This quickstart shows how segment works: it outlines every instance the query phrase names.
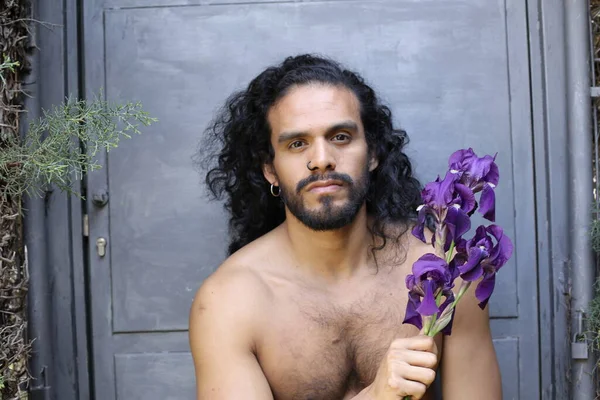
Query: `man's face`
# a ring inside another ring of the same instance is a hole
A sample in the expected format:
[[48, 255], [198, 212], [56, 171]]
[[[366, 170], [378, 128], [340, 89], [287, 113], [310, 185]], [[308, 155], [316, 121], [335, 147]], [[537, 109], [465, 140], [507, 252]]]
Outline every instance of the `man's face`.
[[271, 141], [275, 154], [272, 165], [265, 165], [265, 177], [275, 185], [280, 187], [282, 199], [291, 213], [306, 226], [314, 230], [329, 230], [338, 229], [352, 222], [363, 204], [369, 187], [369, 173], [377, 166], [376, 161], [369, 158], [367, 144], [361, 119], [358, 99], [351, 91], [343, 87], [313, 84], [295, 87], [268, 111], [268, 120], [272, 130]]

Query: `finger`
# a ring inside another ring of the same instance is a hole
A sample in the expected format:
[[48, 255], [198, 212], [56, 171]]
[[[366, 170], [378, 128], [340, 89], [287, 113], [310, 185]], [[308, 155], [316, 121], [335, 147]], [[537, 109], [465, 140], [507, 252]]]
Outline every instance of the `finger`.
[[390, 349], [406, 349], [426, 351], [433, 351], [435, 343], [432, 337], [426, 336], [421, 335], [409, 338], [399, 338], [394, 340], [390, 345]]
[[434, 339], [428, 336], [418, 336], [413, 338], [404, 347], [413, 350], [428, 351], [434, 353], [438, 352], [437, 351]]
[[422, 398], [426, 394], [427, 388], [423, 383], [407, 380], [399, 380], [394, 382], [390, 385], [393, 390], [396, 390], [396, 395], [400, 396], [399, 398], [403, 399], [406, 396], [412, 396], [411, 399], [417, 400]]
[[428, 387], [432, 384], [435, 379], [436, 375], [435, 371], [433, 369], [414, 366], [403, 366], [398, 372], [401, 376], [398, 378], [403, 378], [404, 380], [409, 381], [420, 383]]
[[437, 342], [436, 342], [434, 337], [431, 337], [432, 341], [432, 347], [431, 352], [435, 354], [437, 357], [438, 353]]
[[420, 351], [408, 350], [405, 349], [401, 350], [395, 350], [390, 352], [391, 358], [393, 360], [399, 360], [399, 361], [409, 365], [422, 367], [429, 368], [435, 368], [438, 364], [438, 358], [436, 354], [432, 352], [424, 351]]

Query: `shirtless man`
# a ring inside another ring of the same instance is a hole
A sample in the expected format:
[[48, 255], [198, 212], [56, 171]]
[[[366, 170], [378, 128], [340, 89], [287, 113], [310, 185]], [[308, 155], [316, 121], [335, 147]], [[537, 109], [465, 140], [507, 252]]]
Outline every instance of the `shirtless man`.
[[414, 326], [402, 324], [407, 300], [405, 278], [417, 258], [433, 249], [412, 236], [410, 230], [420, 198], [419, 184], [412, 176], [410, 161], [402, 151], [407, 134], [392, 127], [391, 114], [359, 76], [326, 59], [306, 55], [286, 59], [282, 64], [266, 70], [252, 81], [247, 89], [232, 96], [207, 132], [206, 155], [217, 154], [217, 162], [207, 174], [207, 183], [217, 198], [225, 197], [231, 228], [230, 257], [203, 283], [196, 296], [190, 312], [190, 342], [196, 370], [198, 400], [336, 399], [376, 400], [393, 399], [434, 399], [429, 387], [440, 367], [444, 400], [501, 400], [500, 374], [490, 334], [488, 310], [481, 311], [474, 296], [465, 296], [457, 308], [451, 336], [432, 339], [420, 334]]

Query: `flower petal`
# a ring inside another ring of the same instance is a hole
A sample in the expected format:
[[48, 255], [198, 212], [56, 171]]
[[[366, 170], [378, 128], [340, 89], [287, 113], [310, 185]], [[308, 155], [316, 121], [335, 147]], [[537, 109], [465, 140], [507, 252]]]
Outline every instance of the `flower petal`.
[[512, 255], [513, 251], [513, 246], [512, 242], [508, 236], [504, 235], [502, 228], [496, 225], [491, 225], [486, 228], [486, 231], [492, 234], [497, 241], [497, 243], [490, 255], [490, 262], [493, 263], [497, 270], [505, 264], [509, 260]]
[[479, 306], [482, 310], [485, 309], [491, 295], [492, 295], [495, 285], [495, 274], [493, 274], [488, 277], [484, 278], [478, 285], [475, 291], [476, 298], [480, 301]]
[[461, 149], [456, 151], [450, 156], [448, 165], [451, 170], [458, 170], [461, 174], [467, 170], [469, 164], [471, 159], [476, 158], [476, 156], [472, 148], [467, 149]]
[[427, 280], [422, 283], [424, 290], [424, 296], [421, 303], [417, 309], [418, 312], [423, 316], [430, 316], [435, 314], [439, 311], [434, 294], [437, 287], [436, 283], [431, 280]]
[[458, 195], [457, 197], [458, 203], [463, 211], [468, 214], [476, 208], [476, 203], [475, 196], [471, 188], [460, 183], [456, 183], [454, 186], [455, 191]]
[[406, 286], [409, 291], [412, 291], [415, 285], [415, 276], [411, 274], [408, 274], [405, 279]]
[[[490, 167], [489, 171], [484, 178], [486, 182], [491, 183], [495, 188], [498, 184], [499, 180], [499, 169], [496, 163], [495, 162], [496, 155], [495, 155], [492, 160], [493, 161], [490, 165]], [[486, 156], [489, 157], [491, 156]]]
[[473, 247], [469, 249], [468, 258], [466, 262], [462, 265], [458, 267], [462, 279], [466, 281], [474, 281], [480, 278], [483, 274], [483, 270], [481, 262], [488, 254], [485, 250], [479, 247]]
[[470, 230], [471, 226], [471, 221], [468, 215], [462, 210], [451, 206], [448, 210], [445, 221], [446, 224], [450, 233], [448, 241], [454, 240], [455, 244], [464, 234]]
[[496, 156], [485, 155], [484, 157], [478, 157], [471, 147], [467, 150], [459, 150], [452, 154], [449, 160], [449, 167], [458, 177], [462, 183], [470, 187], [474, 192], [478, 192], [482, 190], [485, 184], [490, 184], [495, 187], [499, 180], [499, 171], [495, 161]]
[[460, 275], [460, 271], [459, 268], [466, 262], [468, 258], [466, 253], [457, 252], [449, 264], [449, 270], [451, 278], [450, 278], [452, 282]]
[[474, 159], [470, 166], [469, 175], [476, 180], [481, 180], [485, 176], [486, 176], [489, 171], [490, 167], [490, 162], [494, 162], [489, 156], [485, 156], [480, 158], [478, 157]]
[[486, 184], [483, 189], [480, 199], [480, 213], [484, 215], [482, 216], [486, 219], [493, 222], [495, 221], [495, 191], [490, 185]]
[[455, 240], [455, 248], [458, 253], [467, 253], [467, 242], [465, 239], [461, 238], [457, 239], [459, 240]]
[[467, 242], [466, 246], [467, 250], [473, 247], [483, 246], [487, 248], [490, 253], [492, 248], [491, 242], [487, 233], [485, 225], [481, 225], [476, 228], [475, 235], [469, 240]]
[[451, 203], [454, 196], [454, 184], [456, 180], [456, 175], [448, 171], [445, 176], [443, 181], [440, 182], [438, 197], [439, 195], [438, 205], [447, 206]]
[[427, 183], [422, 192], [422, 197], [425, 204], [437, 209], [447, 207], [451, 204], [454, 197], [454, 183], [458, 177], [454, 174], [448, 171], [442, 181], [439, 177], [436, 181]]
[[403, 323], [411, 324], [418, 328], [419, 330], [422, 329], [422, 316], [417, 312], [417, 308], [420, 304], [420, 297], [416, 295], [410, 294]]
[[431, 253], [426, 253], [413, 263], [412, 271], [414, 276], [421, 280], [423, 276], [429, 273], [434, 272], [443, 275], [447, 272], [448, 267], [445, 261], [441, 258]]
[[417, 223], [412, 230], [412, 234], [426, 244], [426, 239], [424, 233], [425, 222], [427, 213], [429, 211], [429, 207], [427, 205], [420, 207], [418, 214], [418, 219]]
[[452, 168], [456, 165], [461, 163], [464, 159], [466, 154], [471, 150], [472, 153], [472, 149], [467, 150], [465, 149], [461, 149], [456, 151], [450, 156], [448, 164], [450, 168]]

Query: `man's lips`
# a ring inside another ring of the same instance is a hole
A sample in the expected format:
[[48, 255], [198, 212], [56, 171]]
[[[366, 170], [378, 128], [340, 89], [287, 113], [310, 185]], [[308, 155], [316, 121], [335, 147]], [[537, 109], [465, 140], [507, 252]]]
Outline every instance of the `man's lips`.
[[341, 181], [333, 180], [328, 180], [326, 181], [318, 181], [311, 184], [307, 187], [307, 190], [314, 193], [326, 193], [333, 192], [337, 191], [341, 189], [343, 184]]

